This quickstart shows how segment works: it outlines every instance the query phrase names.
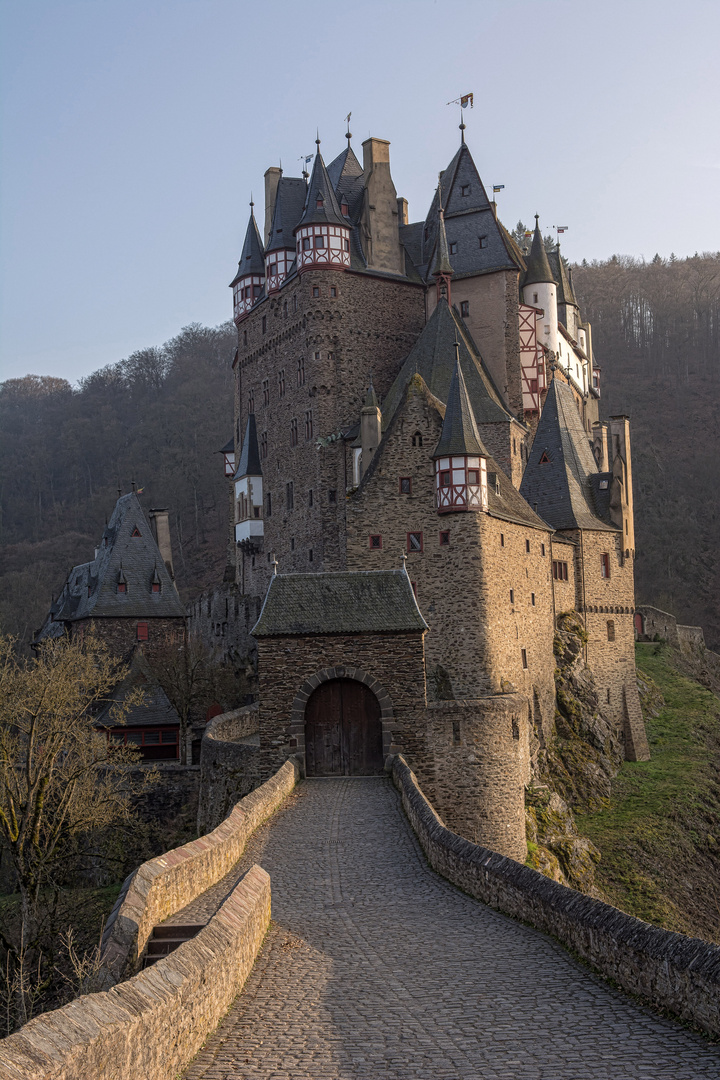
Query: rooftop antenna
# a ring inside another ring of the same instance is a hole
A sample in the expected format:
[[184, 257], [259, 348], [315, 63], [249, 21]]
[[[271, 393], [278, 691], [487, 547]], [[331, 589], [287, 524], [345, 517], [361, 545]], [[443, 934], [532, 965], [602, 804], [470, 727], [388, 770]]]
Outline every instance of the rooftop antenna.
[[352, 137], [352, 133], [350, 131], [350, 126], [351, 112], [349, 112], [346, 118], [347, 127], [346, 136], [345, 136], [348, 141], [348, 149], [350, 146], [350, 141]]

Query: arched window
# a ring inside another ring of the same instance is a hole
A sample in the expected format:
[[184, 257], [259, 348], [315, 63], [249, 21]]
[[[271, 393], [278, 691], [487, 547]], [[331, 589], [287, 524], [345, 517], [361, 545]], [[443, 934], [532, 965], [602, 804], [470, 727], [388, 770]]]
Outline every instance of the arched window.
[[422, 435], [420, 431], [416, 431], [412, 437], [412, 447], [422, 447], [423, 443], [423, 439]]

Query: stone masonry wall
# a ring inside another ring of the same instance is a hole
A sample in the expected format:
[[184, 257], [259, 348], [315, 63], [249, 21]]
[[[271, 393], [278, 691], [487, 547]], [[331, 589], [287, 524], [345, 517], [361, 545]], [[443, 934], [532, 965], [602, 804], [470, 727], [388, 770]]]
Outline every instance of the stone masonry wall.
[[[424, 323], [423, 287], [415, 284], [346, 271], [309, 271], [292, 280], [275, 295], [263, 301], [239, 326], [239, 363], [235, 366], [240, 414], [236, 418], [236, 438], [244, 434], [251, 393], [261, 448], [267, 440], [267, 457], [262, 459], [265, 511], [270, 493], [271, 516], [264, 515], [265, 540], [262, 552], [245, 560], [245, 593], [263, 597], [269, 583], [271, 554], [276, 554], [283, 572], [342, 570], [345, 563], [345, 489], [349, 485], [342, 438], [318, 449], [318, 440], [345, 432], [357, 423], [371, 375], [378, 394], [385, 395]], [[291, 421], [297, 421], [297, 445], [291, 445]], [[302, 383], [298, 378], [298, 360], [305, 366]], [[287, 484], [293, 482], [293, 501], [289, 504]], [[306, 413], [312, 413], [312, 431], [306, 427]], [[279, 373], [283, 372], [284, 390], [282, 394]], [[239, 553], [238, 574], [244, 556]]]
[[131, 1076], [149, 1080], [175, 1080], [220, 1021], [249, 976], [270, 922], [271, 895], [269, 875], [257, 864], [249, 870], [204, 929], [195, 938], [182, 943], [178, 949], [124, 983], [107, 991], [83, 996], [63, 1008], [35, 1017], [19, 1031], [3, 1041], [0, 1077], [10, 1080], [128, 1080]]
[[224, 583], [207, 590], [187, 605], [189, 638], [200, 642], [223, 663], [237, 663], [246, 657], [252, 663], [256, 655], [256, 643], [250, 632], [259, 615], [259, 599], [242, 595], [242, 583]]
[[288, 761], [263, 785], [238, 803], [227, 818], [211, 833], [143, 864], [126, 879], [103, 934], [102, 951], [108, 987], [134, 972], [154, 927], [182, 908], [223, 877], [239, 858], [251, 833], [278, 808], [295, 785], [299, 772], [297, 763]]
[[182, 645], [185, 635], [185, 618], [99, 618], [83, 620], [73, 623], [71, 634], [75, 637], [87, 635], [93, 629], [107, 646], [113, 656], [124, 657], [138, 644], [137, 631], [138, 623], [148, 623], [148, 639], [142, 643], [143, 651], [151, 663], [156, 649], [163, 649], [170, 645]]
[[[263, 779], [275, 772], [290, 755], [304, 755], [304, 704], [312, 689], [326, 678], [350, 678], [365, 681], [381, 700], [385, 754], [394, 743], [413, 752], [422, 733], [422, 715], [425, 679], [422, 631], [390, 634], [302, 635], [258, 639], [260, 703], [260, 774]], [[302, 698], [294, 710], [299, 694]]]
[[656, 928], [602, 902], [563, 886], [533, 869], [474, 844], [447, 829], [425, 797], [407, 763], [398, 755], [392, 762], [392, 777], [401, 794], [404, 808], [433, 869], [472, 896], [506, 914], [551, 935], [628, 992], [660, 1008], [664, 1008], [716, 1036], [720, 1034], [720, 946]]
[[202, 835], [215, 827], [223, 821], [237, 801], [251, 792], [259, 782], [259, 732], [258, 704], [254, 704], [220, 715], [208, 723], [202, 739], [200, 762], [200, 789], [197, 818], [197, 833]]

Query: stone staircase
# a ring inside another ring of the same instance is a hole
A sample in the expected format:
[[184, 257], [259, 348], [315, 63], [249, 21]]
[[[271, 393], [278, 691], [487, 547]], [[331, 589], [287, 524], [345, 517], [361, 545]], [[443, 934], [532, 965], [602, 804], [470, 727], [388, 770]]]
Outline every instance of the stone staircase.
[[147, 948], [143, 963], [143, 969], [151, 966], [159, 960], [173, 952], [180, 944], [195, 937], [200, 930], [204, 929], [205, 924], [195, 924], [173, 925], [162, 924], [155, 927], [147, 944]]

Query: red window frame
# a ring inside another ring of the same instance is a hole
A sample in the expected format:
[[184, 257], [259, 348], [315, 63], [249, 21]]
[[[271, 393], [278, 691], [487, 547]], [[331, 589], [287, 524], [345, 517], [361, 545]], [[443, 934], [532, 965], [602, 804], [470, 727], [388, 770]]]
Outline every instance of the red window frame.
[[[406, 534], [407, 538], [407, 551], [413, 553], [422, 553], [424, 549], [423, 538], [423, 534], [420, 530], [419, 532], [409, 532]], [[412, 537], [417, 537], [419, 546], [412, 546]]]
[[151, 587], [153, 593], [160, 593], [161, 589], [160, 583], [158, 582], [153, 582]]
[[136, 637], [137, 641], [145, 641], [149, 640], [149, 627], [147, 622], [138, 622], [136, 629]]
[[127, 585], [123, 582], [119, 582], [117, 585], [117, 593], [127, 594]]
[[450, 488], [452, 486], [451, 481], [451, 470], [442, 470], [440, 473], [440, 487], [444, 489]]
[[610, 570], [610, 560], [609, 553], [601, 553], [601, 576], [606, 579], [609, 579], [611, 575]]
[[372, 550], [378, 550], [382, 549], [382, 536], [379, 534], [369, 534], [369, 548]]
[[412, 477], [399, 477], [399, 493], [404, 494], [412, 494]]

